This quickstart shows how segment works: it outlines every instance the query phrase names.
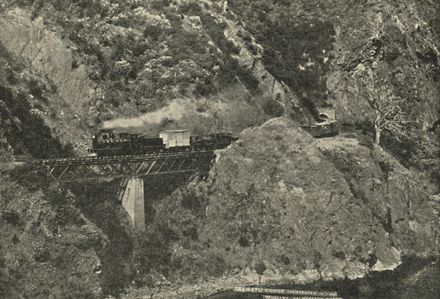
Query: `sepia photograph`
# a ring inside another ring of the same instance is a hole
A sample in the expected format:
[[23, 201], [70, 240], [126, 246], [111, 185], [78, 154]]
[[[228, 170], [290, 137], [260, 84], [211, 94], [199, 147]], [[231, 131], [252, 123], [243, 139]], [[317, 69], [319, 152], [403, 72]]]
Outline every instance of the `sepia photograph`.
[[440, 0], [0, 0], [0, 299], [418, 299], [440, 299]]

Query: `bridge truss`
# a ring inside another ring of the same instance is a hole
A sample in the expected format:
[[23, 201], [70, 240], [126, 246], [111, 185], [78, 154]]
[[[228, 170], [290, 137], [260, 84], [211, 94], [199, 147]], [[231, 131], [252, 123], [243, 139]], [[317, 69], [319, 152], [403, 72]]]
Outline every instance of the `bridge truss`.
[[207, 173], [213, 162], [215, 155], [213, 151], [196, 151], [192, 152], [167, 153], [127, 156], [91, 157], [70, 158], [39, 160], [32, 163], [32, 167], [37, 171], [46, 173], [54, 180], [60, 182], [78, 181], [105, 178], [114, 178], [143, 177], [157, 175], [189, 173]]

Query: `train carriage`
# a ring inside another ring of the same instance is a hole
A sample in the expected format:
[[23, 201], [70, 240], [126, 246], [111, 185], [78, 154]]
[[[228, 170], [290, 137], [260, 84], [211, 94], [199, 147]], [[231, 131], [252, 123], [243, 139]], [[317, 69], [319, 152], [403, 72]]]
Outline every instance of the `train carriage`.
[[189, 147], [190, 147], [190, 132], [186, 130], [166, 130], [161, 132], [160, 131], [159, 137], [162, 138], [164, 144], [166, 149], [174, 148]]
[[232, 137], [230, 133], [216, 133], [205, 136], [192, 136], [188, 130], [165, 130], [160, 132], [158, 137], [145, 136], [141, 134], [134, 134], [123, 132], [119, 132], [109, 129], [102, 129], [92, 138], [92, 147], [89, 151], [95, 153], [99, 156], [106, 156], [129, 155], [143, 154], [163, 152], [176, 152], [194, 150], [208, 150], [221, 149], [226, 147], [238, 138]]

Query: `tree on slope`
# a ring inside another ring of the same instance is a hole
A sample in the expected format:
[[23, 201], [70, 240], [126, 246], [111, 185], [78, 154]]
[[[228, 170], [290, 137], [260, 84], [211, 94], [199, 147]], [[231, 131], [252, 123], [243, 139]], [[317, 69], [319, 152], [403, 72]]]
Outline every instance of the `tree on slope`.
[[375, 134], [375, 144], [380, 146], [381, 136], [383, 131], [388, 130], [395, 134], [399, 134], [402, 132], [403, 126], [406, 122], [404, 118], [404, 114], [402, 109], [403, 99], [400, 97], [395, 95], [393, 91], [393, 86], [391, 82], [391, 76], [388, 69], [379, 63], [374, 69], [366, 69], [366, 75], [363, 79], [363, 84], [366, 91], [365, 98], [372, 111], [366, 116], [373, 123]]
[[262, 261], [258, 261], [255, 265], [255, 270], [258, 275], [259, 279], [259, 285], [261, 285], [261, 277], [267, 269], [266, 265]]

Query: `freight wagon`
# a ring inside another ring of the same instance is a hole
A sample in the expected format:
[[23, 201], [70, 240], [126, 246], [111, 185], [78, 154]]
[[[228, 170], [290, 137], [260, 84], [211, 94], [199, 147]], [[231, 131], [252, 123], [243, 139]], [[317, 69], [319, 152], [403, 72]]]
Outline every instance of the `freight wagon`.
[[157, 137], [146, 136], [142, 134], [135, 134], [124, 132], [120, 132], [110, 129], [101, 129], [92, 139], [92, 147], [89, 151], [99, 156], [135, 155], [142, 154], [168, 152], [178, 152], [198, 150], [210, 150], [226, 148], [230, 144], [237, 139], [229, 133], [215, 133], [204, 136], [192, 136], [188, 130], [167, 130], [161, 131]]

